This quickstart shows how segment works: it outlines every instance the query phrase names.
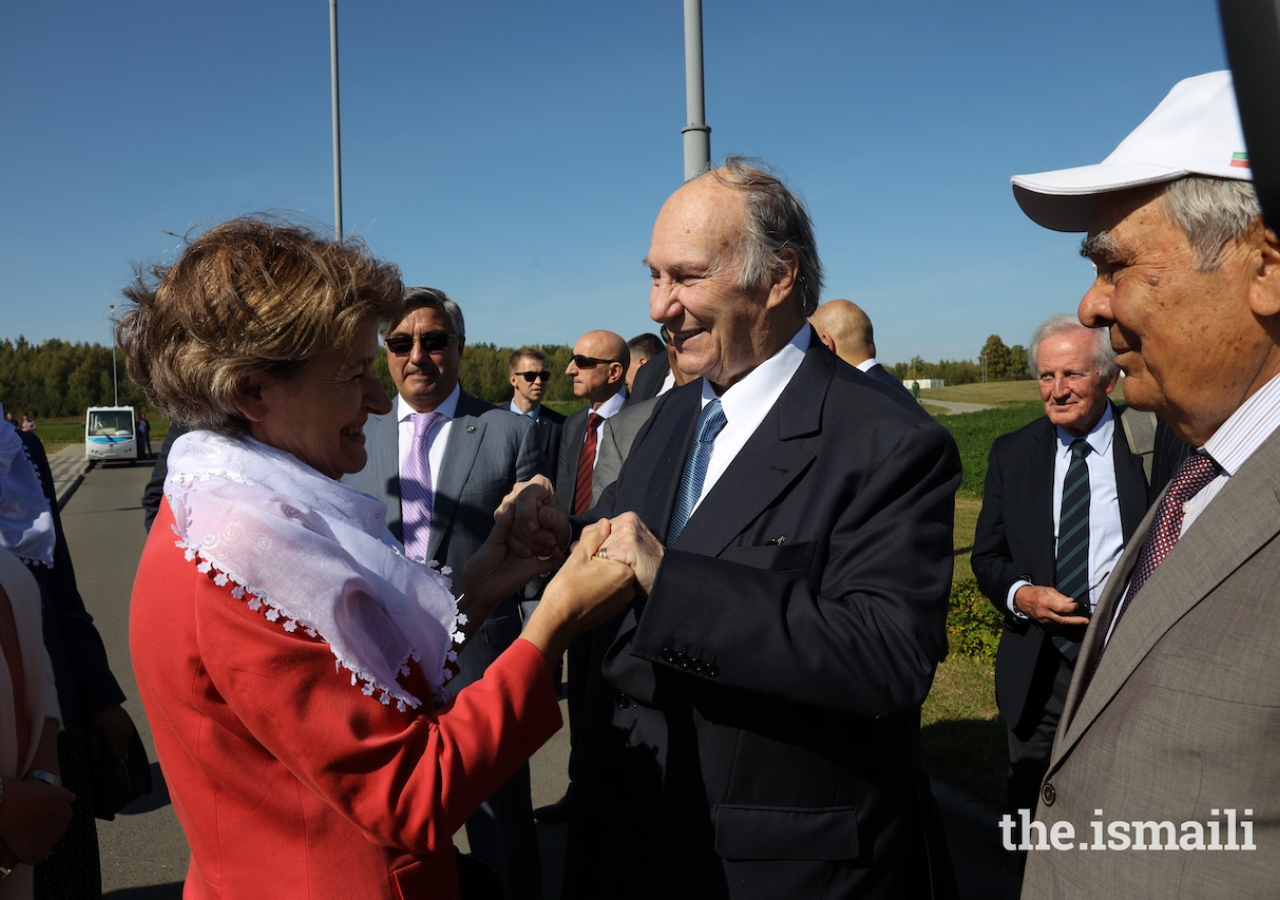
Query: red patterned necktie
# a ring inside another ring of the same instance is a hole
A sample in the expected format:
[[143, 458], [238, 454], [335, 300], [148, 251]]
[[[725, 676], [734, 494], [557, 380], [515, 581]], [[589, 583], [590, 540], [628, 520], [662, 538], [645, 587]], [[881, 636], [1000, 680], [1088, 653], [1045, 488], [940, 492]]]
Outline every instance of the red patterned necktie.
[[585, 438], [581, 449], [575, 485], [573, 508], [572, 512], [576, 515], [584, 514], [591, 508], [592, 482], [598, 439], [598, 429], [605, 418], [592, 411], [589, 413]]
[[1152, 527], [1148, 532], [1131, 576], [1128, 590], [1114, 617], [1114, 629], [1140, 589], [1180, 539], [1186, 504], [1219, 474], [1220, 466], [1205, 453], [1193, 453], [1182, 464], [1161, 501]]

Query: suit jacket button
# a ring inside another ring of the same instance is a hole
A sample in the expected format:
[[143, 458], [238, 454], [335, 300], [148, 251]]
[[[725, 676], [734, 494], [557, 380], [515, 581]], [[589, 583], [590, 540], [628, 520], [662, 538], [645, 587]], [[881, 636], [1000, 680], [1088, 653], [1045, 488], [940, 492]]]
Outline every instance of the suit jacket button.
[[713, 678], [718, 677], [720, 671], [715, 664], [708, 664], [706, 671], [707, 676]]
[[675, 664], [677, 661], [677, 655], [669, 646], [661, 651], [661, 656], [664, 661], [670, 664]]
[[1054, 787], [1051, 782], [1046, 782], [1042, 788], [1041, 797], [1045, 806], [1052, 806], [1056, 799], [1056, 792]]
[[630, 698], [622, 692], [618, 692], [616, 695], [616, 701], [619, 708], [625, 709], [631, 706]]
[[687, 670], [693, 665], [693, 659], [686, 654], [682, 653], [678, 655], [678, 663], [681, 668]]

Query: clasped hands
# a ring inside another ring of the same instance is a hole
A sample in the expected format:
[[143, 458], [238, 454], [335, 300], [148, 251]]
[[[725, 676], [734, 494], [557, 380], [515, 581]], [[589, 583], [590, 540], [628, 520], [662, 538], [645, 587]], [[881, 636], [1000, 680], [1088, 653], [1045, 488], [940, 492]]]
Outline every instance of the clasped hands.
[[1076, 614], [1080, 606], [1076, 599], [1065, 595], [1050, 586], [1039, 586], [1027, 584], [1019, 588], [1014, 596], [1014, 606], [1029, 617], [1041, 631], [1047, 626], [1067, 627], [1072, 626], [1086, 626], [1090, 621], [1088, 617]]
[[[513, 517], [506, 545], [513, 554], [523, 558], [554, 559], [569, 542], [571, 528], [568, 517], [556, 498], [551, 483], [541, 475], [532, 480], [517, 484], [504, 500], [494, 517], [500, 520], [509, 513]], [[637, 589], [647, 595], [651, 590], [664, 554], [664, 547], [634, 513], [629, 512], [612, 519], [603, 519], [583, 531], [582, 541], [593, 546], [595, 557], [624, 564], [631, 568]]]

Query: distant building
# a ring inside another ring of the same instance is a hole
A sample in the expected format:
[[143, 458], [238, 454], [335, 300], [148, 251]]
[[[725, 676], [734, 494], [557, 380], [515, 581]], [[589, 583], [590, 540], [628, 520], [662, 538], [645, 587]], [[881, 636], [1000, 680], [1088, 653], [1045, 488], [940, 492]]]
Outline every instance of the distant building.
[[945, 386], [945, 379], [910, 378], [906, 378], [901, 380], [905, 387], [910, 390], [913, 383], [917, 383], [921, 389], [941, 388]]

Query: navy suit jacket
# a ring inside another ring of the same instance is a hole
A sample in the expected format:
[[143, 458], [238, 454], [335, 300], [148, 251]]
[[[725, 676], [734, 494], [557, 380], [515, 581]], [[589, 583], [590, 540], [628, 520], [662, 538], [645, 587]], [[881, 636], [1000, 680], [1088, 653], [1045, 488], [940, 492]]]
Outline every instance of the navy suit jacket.
[[[565, 896], [745, 898], [832, 896], [915, 896], [922, 867], [910, 852], [922, 826], [917, 799], [919, 711], [947, 645], [945, 626], [951, 579], [953, 496], [961, 475], [957, 450], [947, 431], [832, 355], [814, 337], [798, 372], [666, 553], [651, 594], [594, 632], [582, 731], [575, 757]], [[639, 433], [615, 483], [606, 488], [589, 519], [633, 510], [664, 543], [701, 402], [697, 381], [664, 395]]]
[[[1034, 585], [1052, 585], [1056, 576], [1056, 551], [1052, 510], [1056, 428], [1046, 416], [1014, 432], [995, 439], [990, 453], [982, 507], [977, 524], [971, 564], [981, 590], [1004, 616], [1003, 632], [997, 653], [996, 690], [998, 707], [1010, 728], [1016, 727], [1023, 713], [1045, 634], [1028, 620], [1015, 618], [1006, 608], [1009, 588], [1024, 577]], [[1121, 408], [1113, 407], [1115, 422], [1112, 450], [1123, 538], [1127, 543], [1148, 509], [1148, 486], [1140, 456], [1130, 452], [1120, 418]]]

